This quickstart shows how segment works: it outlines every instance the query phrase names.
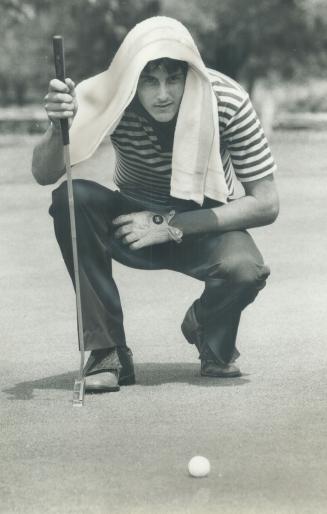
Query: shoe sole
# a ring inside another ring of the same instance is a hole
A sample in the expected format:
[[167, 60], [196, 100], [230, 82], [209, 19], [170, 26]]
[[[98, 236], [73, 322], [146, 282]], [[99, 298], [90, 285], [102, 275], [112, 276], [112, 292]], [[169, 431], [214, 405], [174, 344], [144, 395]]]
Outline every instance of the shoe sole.
[[120, 390], [120, 386], [119, 385], [117, 386], [108, 387], [100, 386], [93, 386], [85, 387], [85, 392], [88, 393], [98, 393], [113, 392], [117, 392]]
[[201, 376], [212, 378], [236, 378], [242, 376], [242, 373], [239, 371], [232, 372], [228, 373], [217, 373], [213, 374], [207, 373], [201, 371]]

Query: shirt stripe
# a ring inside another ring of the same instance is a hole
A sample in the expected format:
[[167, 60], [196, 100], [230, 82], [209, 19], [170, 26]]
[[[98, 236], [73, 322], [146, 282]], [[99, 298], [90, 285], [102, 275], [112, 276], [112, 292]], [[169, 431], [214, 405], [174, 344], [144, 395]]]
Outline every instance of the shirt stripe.
[[[208, 69], [209, 74], [218, 105], [219, 127], [221, 143], [220, 150], [229, 196], [233, 196], [235, 184], [235, 176], [242, 182], [248, 182], [262, 178], [274, 172], [276, 168], [268, 143], [248, 95], [240, 85], [232, 79], [214, 70]], [[170, 188], [172, 151], [163, 151], [150, 121], [137, 112], [127, 109], [111, 138], [117, 158], [114, 180], [117, 186], [123, 191], [144, 200], [150, 200], [161, 205], [171, 204]]]

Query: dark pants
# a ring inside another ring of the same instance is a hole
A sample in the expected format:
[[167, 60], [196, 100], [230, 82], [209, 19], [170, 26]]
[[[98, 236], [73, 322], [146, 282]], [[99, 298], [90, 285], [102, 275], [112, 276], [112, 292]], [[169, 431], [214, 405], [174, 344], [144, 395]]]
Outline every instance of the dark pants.
[[[76, 222], [85, 345], [86, 350], [110, 348], [126, 345], [121, 304], [118, 290], [112, 275], [112, 259], [130, 267], [141, 269], [167, 269], [177, 271], [203, 281], [205, 285], [202, 295], [195, 303], [197, 318], [204, 326], [204, 342], [221, 362], [230, 362], [234, 351], [241, 311], [252, 301], [264, 286], [270, 270], [264, 265], [262, 257], [249, 234], [245, 231], [234, 231], [217, 234], [211, 233], [200, 235], [186, 236], [181, 244], [170, 242], [152, 246], [137, 250], [131, 250], [113, 236], [112, 220], [119, 215], [149, 209], [149, 205], [129, 198], [117, 191], [112, 191], [94, 182], [83, 180], [74, 180], [74, 193]], [[62, 183], [53, 193], [53, 202], [49, 211], [54, 220], [55, 233], [67, 268], [74, 283], [72, 251], [67, 194], [67, 183]], [[181, 202], [182, 210], [201, 208], [192, 202]], [[207, 201], [203, 207], [208, 207], [211, 201]]]

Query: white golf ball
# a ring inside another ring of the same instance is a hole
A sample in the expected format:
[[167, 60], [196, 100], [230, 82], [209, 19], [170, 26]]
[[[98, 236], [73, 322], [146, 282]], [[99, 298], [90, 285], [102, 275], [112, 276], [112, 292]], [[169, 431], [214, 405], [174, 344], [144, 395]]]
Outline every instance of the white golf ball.
[[188, 465], [188, 469], [191, 476], [198, 478], [204, 477], [208, 475], [210, 471], [210, 463], [208, 459], [202, 456], [195, 456], [189, 461]]

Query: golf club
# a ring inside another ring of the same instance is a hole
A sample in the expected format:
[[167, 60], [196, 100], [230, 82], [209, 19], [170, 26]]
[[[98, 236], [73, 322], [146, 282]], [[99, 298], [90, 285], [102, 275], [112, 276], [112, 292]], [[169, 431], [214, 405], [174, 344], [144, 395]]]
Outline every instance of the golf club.
[[[85, 356], [82, 313], [78, 258], [74, 202], [73, 188], [70, 159], [69, 138], [69, 130], [68, 119], [61, 119], [60, 122], [64, 152], [64, 156], [67, 180], [68, 192], [69, 212], [73, 258], [76, 297], [77, 319], [78, 334], [80, 355], [80, 366], [79, 375], [74, 384], [73, 395], [73, 406], [83, 406], [84, 402], [85, 388], [84, 366]], [[53, 48], [56, 76], [60, 81], [65, 82], [65, 62], [63, 37], [56, 34], [53, 38]]]

